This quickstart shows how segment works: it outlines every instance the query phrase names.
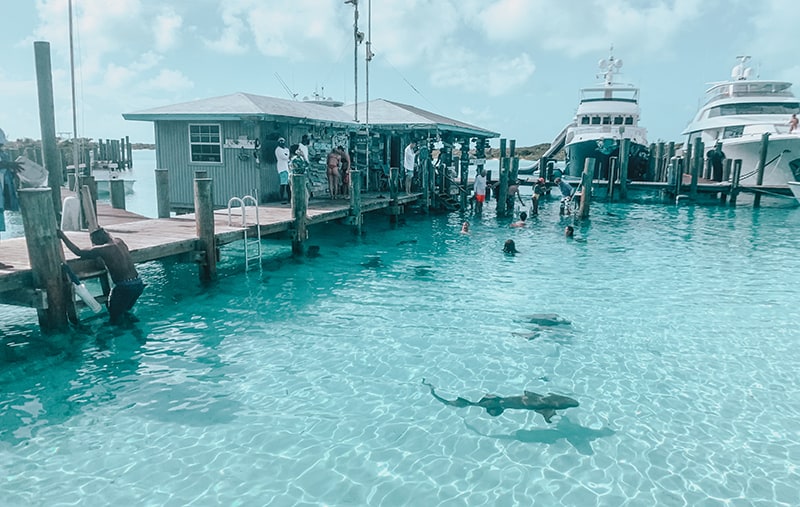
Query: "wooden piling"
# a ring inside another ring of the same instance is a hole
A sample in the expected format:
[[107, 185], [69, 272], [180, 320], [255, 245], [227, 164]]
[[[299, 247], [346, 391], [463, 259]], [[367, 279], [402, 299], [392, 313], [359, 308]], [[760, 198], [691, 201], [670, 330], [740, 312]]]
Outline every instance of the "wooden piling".
[[196, 228], [196, 233], [198, 237], [198, 249], [201, 254], [199, 274], [202, 281], [209, 281], [216, 278], [216, 266], [217, 260], [215, 240], [215, 231], [213, 209], [212, 179], [208, 178], [194, 178], [194, 197]]
[[612, 203], [614, 195], [616, 172], [617, 164], [617, 158], [611, 157], [608, 161], [607, 167], [608, 172], [607, 189], [607, 200]]
[[48, 183], [52, 196], [51, 203], [56, 214], [56, 218], [60, 220], [61, 212], [61, 187], [64, 183], [64, 179], [56, 137], [52, 74], [51, 68], [50, 45], [47, 41], [34, 41], [34, 47], [37, 88], [42, 145], [42, 152], [44, 165], [48, 173]]
[[729, 202], [730, 206], [735, 207], [739, 191], [739, 186], [741, 174], [742, 163], [742, 159], [737, 159], [733, 161], [733, 169], [731, 179], [730, 199]]
[[582, 191], [580, 205], [578, 214], [579, 218], [588, 218], [589, 214], [593, 177], [595, 162], [595, 158], [586, 158], [581, 180]]
[[722, 181], [729, 181], [731, 177], [732, 160], [726, 158], [723, 163], [723, 173], [721, 182]]
[[[460, 208], [462, 211], [466, 209], [469, 195], [468, 182], [468, 166], [466, 167], [460, 165], [457, 159], [453, 161], [455, 173], [460, 175], [460, 187], [459, 191], [460, 197]], [[477, 167], [478, 171], [482, 170], [483, 166], [482, 165]]]
[[128, 170], [133, 168], [132, 147], [129, 138], [129, 136], [125, 136], [125, 141], [127, 149], [127, 166]]
[[125, 188], [124, 189], [125, 182], [121, 179], [114, 179], [110, 180], [109, 179], [111, 207], [117, 209], [126, 209]]
[[[291, 206], [293, 219], [292, 242], [292, 254], [296, 256], [301, 256], [304, 252], [304, 241], [308, 238], [307, 227], [307, 195], [306, 174], [293, 174], [290, 176], [292, 189], [291, 202]], [[360, 214], [360, 171], [350, 170], [352, 187], [351, 197], [351, 216], [353, 212], [353, 203], [357, 200]], [[358, 184], [358, 193], [355, 189]]]
[[702, 141], [699, 137], [695, 139], [693, 151], [693, 160], [691, 163], [691, 179], [689, 197], [692, 201], [696, 201], [698, 195], [697, 190], [699, 173], [703, 165], [704, 146]]
[[619, 170], [620, 178], [620, 200], [627, 200], [627, 185], [629, 161], [630, 139], [624, 137], [620, 142], [619, 152], [620, 158], [620, 172]]
[[361, 236], [363, 221], [362, 208], [361, 191], [362, 179], [359, 170], [351, 170], [351, 179], [352, 189], [351, 194], [350, 219], [354, 234]]
[[502, 164], [499, 170], [499, 178], [497, 188], [498, 193], [497, 195], [496, 212], [497, 216], [504, 216], [508, 214], [507, 203], [508, 190], [510, 166], [510, 158], [506, 157], [502, 159]]
[[666, 164], [665, 159], [665, 142], [660, 142], [656, 144], [656, 155], [655, 153], [656, 161], [655, 172], [653, 180], [659, 182], [664, 181]]
[[518, 160], [515, 153], [516, 143], [516, 139], [511, 139], [509, 142], [509, 157], [511, 160], [509, 168], [509, 175], [508, 179], [510, 183], [515, 182], [518, 176]]
[[398, 217], [400, 213], [400, 205], [398, 204], [399, 188], [399, 167], [390, 167], [390, 180], [389, 184], [390, 202], [388, 208], [388, 212], [390, 216], [390, 225], [396, 225], [398, 221]]
[[[760, 187], [763, 183], [763, 179], [768, 151], [770, 132], [763, 132], [761, 140], [761, 144], [759, 156], [759, 161], [757, 169], [757, 176], [756, 185]], [[759, 189], [755, 194], [753, 204], [754, 208], [759, 208], [761, 200], [761, 193]]]
[[34, 189], [19, 189], [18, 194], [29, 260], [33, 276], [33, 282], [36, 293], [45, 292], [46, 304], [37, 309], [39, 323], [43, 331], [49, 333], [67, 330], [67, 308], [69, 301], [68, 294], [72, 294], [67, 289], [61, 267], [64, 261], [64, 254], [57, 233], [57, 223], [52, 202], [52, 192], [47, 188], [38, 188]]
[[170, 218], [170, 213], [169, 178], [169, 171], [166, 169], [155, 169], [157, 208], [158, 218]]

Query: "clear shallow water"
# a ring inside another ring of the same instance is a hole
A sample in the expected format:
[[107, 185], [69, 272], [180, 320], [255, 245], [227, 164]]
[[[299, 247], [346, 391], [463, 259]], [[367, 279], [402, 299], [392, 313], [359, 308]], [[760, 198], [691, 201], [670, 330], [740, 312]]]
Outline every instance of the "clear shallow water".
[[[473, 233], [460, 235], [460, 216], [410, 217], [399, 229], [389, 230], [387, 217], [371, 217], [365, 238], [355, 239], [342, 226], [311, 230], [311, 244], [321, 245], [321, 258], [290, 260], [286, 241], [264, 241], [273, 258], [245, 274], [240, 244], [225, 249], [218, 283], [202, 287], [193, 265], [152, 262], [140, 270], [149, 285], [136, 310], [142, 321], [131, 330], [105, 330], [100, 317], [66, 336], [40, 338], [32, 312], [2, 309], [0, 371], [0, 464], [5, 505], [384, 505], [644, 505], [800, 505], [800, 419], [798, 323], [800, 209], [706, 208], [595, 204], [590, 222], [576, 227], [578, 241], [565, 241], [555, 198], [526, 229], [513, 229], [487, 212], [482, 219], [468, 216]], [[487, 392], [508, 396], [528, 391], [565, 394], [581, 402], [546, 424], [539, 414], [509, 411], [494, 419], [478, 408], [455, 408], [438, 403], [420, 382], [425, 377], [447, 398], [478, 399]], [[573, 322], [569, 327], [538, 328], [523, 317], [533, 313], [557, 313]], [[504, 239], [513, 237], [521, 253], [510, 258], [500, 252]]]

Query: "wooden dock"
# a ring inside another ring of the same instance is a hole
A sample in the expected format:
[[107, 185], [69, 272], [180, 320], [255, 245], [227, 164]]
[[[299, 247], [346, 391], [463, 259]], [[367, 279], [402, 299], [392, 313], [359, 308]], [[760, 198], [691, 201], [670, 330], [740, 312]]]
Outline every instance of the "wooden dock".
[[[141, 263], [196, 251], [198, 241], [195, 214], [179, 215], [171, 218], [151, 219], [122, 210], [112, 208], [106, 204], [98, 204], [98, 222], [114, 236], [120, 238], [129, 246], [134, 262]], [[242, 207], [233, 207], [229, 214], [228, 209], [214, 210], [214, 233], [217, 246], [244, 239], [246, 231], [248, 237], [268, 236], [289, 231], [295, 226], [290, 204], [275, 204], [259, 205], [257, 209], [260, 226], [256, 226], [256, 206], [246, 206], [245, 226], [242, 226]], [[0, 304], [10, 304], [28, 306], [39, 306], [27, 295], [20, 295], [33, 287], [33, 276], [25, 237], [3, 240], [0, 250], [0, 263], [13, 267], [0, 270]], [[345, 219], [351, 215], [350, 200], [310, 199], [306, 213], [306, 225], [313, 225]], [[392, 202], [387, 192], [379, 193], [361, 193], [361, 213], [389, 210], [392, 206], [405, 205], [417, 201], [422, 194], [401, 194]], [[64, 255], [67, 262], [82, 279], [97, 274], [98, 268], [95, 261], [80, 260], [64, 246]], [[88, 233], [83, 232], [66, 232], [69, 238], [80, 247], [87, 248], [91, 246]]]

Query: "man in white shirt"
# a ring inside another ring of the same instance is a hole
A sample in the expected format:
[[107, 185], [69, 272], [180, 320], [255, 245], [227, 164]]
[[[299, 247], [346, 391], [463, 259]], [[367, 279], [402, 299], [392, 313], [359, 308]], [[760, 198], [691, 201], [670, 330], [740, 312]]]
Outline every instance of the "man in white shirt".
[[406, 147], [404, 151], [405, 186], [406, 193], [411, 193], [411, 184], [414, 172], [414, 167], [416, 156], [416, 142], [412, 140]]
[[485, 199], [486, 189], [487, 184], [486, 179], [486, 175], [485, 170], [481, 169], [481, 171], [476, 174], [474, 182], [474, 190], [476, 205], [476, 212], [481, 213]]
[[288, 149], [285, 144], [285, 139], [281, 137], [277, 140], [278, 145], [275, 150], [275, 156], [277, 160], [277, 167], [280, 183], [280, 197], [282, 201], [285, 197], [288, 200], [291, 196], [289, 188], [289, 164], [290, 154]]
[[308, 147], [310, 143], [309, 136], [304, 133], [298, 146], [300, 156], [308, 163], [310, 162], [309, 155], [309, 151]]

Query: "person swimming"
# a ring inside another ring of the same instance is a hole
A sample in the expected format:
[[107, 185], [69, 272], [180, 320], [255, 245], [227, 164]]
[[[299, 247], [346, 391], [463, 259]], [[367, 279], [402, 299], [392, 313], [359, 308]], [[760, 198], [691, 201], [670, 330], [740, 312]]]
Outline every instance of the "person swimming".
[[503, 251], [504, 253], [511, 254], [515, 254], [520, 252], [516, 249], [516, 248], [514, 240], [510, 239], [507, 239], [504, 244]]

